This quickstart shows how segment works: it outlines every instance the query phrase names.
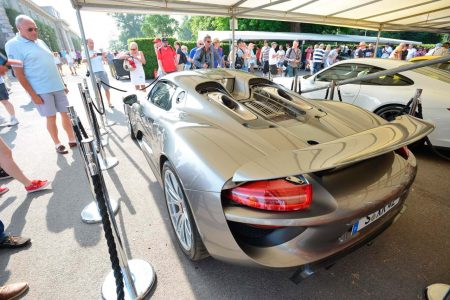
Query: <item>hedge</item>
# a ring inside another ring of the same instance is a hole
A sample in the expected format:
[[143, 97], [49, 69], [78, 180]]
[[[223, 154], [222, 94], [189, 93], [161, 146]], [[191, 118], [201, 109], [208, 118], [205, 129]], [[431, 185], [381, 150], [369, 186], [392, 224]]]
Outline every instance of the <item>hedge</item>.
[[[132, 42], [137, 42], [139, 50], [143, 52], [147, 62], [144, 66], [144, 68], [146, 79], [154, 78], [154, 71], [158, 69], [158, 65], [155, 51], [153, 45], [153, 38], [134, 38], [128, 40], [128, 46]], [[179, 41], [181, 45], [187, 46], [189, 52], [192, 48], [196, 47], [196, 41]], [[221, 46], [224, 50], [224, 54], [229, 54], [229, 43], [221, 43]], [[175, 41], [178, 41], [174, 38], [168, 38], [169, 45], [173, 46]]]

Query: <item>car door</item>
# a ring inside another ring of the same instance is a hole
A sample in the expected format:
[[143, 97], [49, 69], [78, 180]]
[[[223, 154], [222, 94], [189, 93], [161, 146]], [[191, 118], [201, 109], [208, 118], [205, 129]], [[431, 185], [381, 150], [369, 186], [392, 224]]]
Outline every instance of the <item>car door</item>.
[[[316, 74], [309, 77], [302, 82], [302, 90], [309, 88], [313, 88], [327, 86], [331, 83], [332, 80], [338, 81], [357, 77], [360, 71], [357, 64], [349, 63], [342, 63], [330, 67], [321, 71]], [[359, 82], [354, 84], [348, 84], [340, 87], [341, 97], [344, 102], [353, 103], [359, 92], [360, 86]], [[303, 94], [303, 95], [309, 98], [320, 99], [324, 99], [326, 95], [326, 89], [325, 89]], [[335, 91], [334, 99], [338, 99], [337, 91]]]
[[[414, 81], [404, 75], [396, 73], [391, 75], [384, 75], [373, 79], [361, 81], [361, 86], [359, 94], [353, 104], [357, 105], [370, 111], [374, 111], [379, 107], [391, 104], [405, 104], [413, 97], [415, 89], [410, 86], [414, 85]], [[366, 65], [362, 65], [368, 70], [367, 74], [371, 74], [386, 70], [376, 66]]]
[[164, 133], [164, 131], [161, 125], [161, 119], [172, 108], [172, 97], [176, 88], [174, 84], [168, 81], [162, 80], [157, 82], [150, 92], [146, 102], [143, 106], [143, 110], [145, 121], [146, 139], [143, 141], [145, 150], [157, 168], [158, 163], [162, 137]]

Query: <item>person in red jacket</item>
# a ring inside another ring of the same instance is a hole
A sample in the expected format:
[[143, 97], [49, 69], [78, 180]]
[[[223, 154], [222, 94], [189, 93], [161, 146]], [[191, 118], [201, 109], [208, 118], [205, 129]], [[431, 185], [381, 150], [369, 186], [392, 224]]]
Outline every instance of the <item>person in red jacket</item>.
[[168, 42], [167, 38], [162, 38], [162, 46], [158, 49], [156, 50], [157, 52], [158, 65], [160, 70], [164, 74], [175, 72], [177, 70], [176, 65], [176, 53], [174, 49], [169, 45], [168, 46]]

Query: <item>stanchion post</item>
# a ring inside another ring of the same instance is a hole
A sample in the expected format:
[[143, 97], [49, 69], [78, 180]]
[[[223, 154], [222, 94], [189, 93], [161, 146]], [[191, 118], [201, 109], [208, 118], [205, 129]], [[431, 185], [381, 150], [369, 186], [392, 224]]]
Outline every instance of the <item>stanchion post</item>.
[[[94, 112], [92, 107], [93, 103], [88, 93], [82, 93], [83, 102], [89, 122], [97, 144], [97, 148], [100, 153], [101, 161], [100, 165], [102, 170], [105, 170], [113, 167], [118, 164], [118, 160], [113, 157], [107, 157], [104, 150], [100, 133], [100, 130], [98, 126], [98, 122], [94, 121], [95, 116], [95, 112]], [[81, 84], [79, 84], [80, 89]]]
[[[88, 97], [91, 101], [92, 103], [92, 98], [90, 94], [89, 87], [88, 87], [86, 79], [84, 79], [84, 92], [86, 96], [87, 99]], [[107, 130], [102, 118], [101, 119], [100, 127], [100, 133], [101, 135], [105, 135], [109, 133], [109, 131]], [[101, 97], [101, 92], [99, 92], [99, 97]], [[93, 88], [97, 90], [97, 87], [96, 86]], [[98, 104], [97, 105], [97, 107], [101, 107]], [[97, 98], [97, 103], [98, 103], [99, 100]], [[97, 82], [96, 80], [95, 82]]]
[[[134, 260], [128, 261], [116, 222], [110, 205], [108, 201], [105, 201], [107, 210], [108, 210], [110, 222], [112, 225], [112, 232], [115, 242], [117, 242], [117, 254], [127, 293], [130, 299], [141, 299], [146, 295], [147, 295], [154, 283], [155, 277], [154, 271], [150, 264], [142, 260]], [[97, 175], [100, 181], [101, 189], [106, 200], [109, 198], [107, 189], [104, 180], [102, 172], [100, 172], [96, 166], [99, 166], [99, 159], [95, 147], [93, 138], [83, 141], [83, 146], [89, 161], [88, 163], [91, 175]], [[108, 274], [102, 287], [102, 294], [104, 299], [115, 299], [114, 287], [116, 286], [114, 278], [114, 273], [113, 271]]]
[[330, 100], [334, 100], [334, 93], [336, 86], [336, 81], [334, 80], [332, 80], [330, 86], [330, 92], [329, 97], [330, 95]]
[[424, 89], [416, 89], [416, 90], [415, 94], [411, 103], [410, 112], [409, 110], [409, 115], [414, 116], [417, 109], [417, 107], [420, 101], [420, 97], [423, 90]]
[[[101, 104], [103, 108], [104, 106], [103, 96], [101, 92], [101, 84], [102, 86], [101, 80], [100, 78], [96, 78], [96, 80], [97, 86], [93, 88], [97, 88], [100, 96], [99, 99], [95, 99], [97, 100], [97, 105], [99, 108]], [[108, 127], [112, 126], [116, 124], [116, 122], [112, 121], [108, 121], [106, 114], [106, 110], [104, 110], [104, 113], [100, 115], [102, 124], [103, 127], [109, 126]]]
[[[73, 106], [68, 106], [69, 116], [76, 135], [78, 147], [80, 154], [83, 160], [85, 171], [88, 178], [90, 190], [93, 199], [94, 197], [94, 192], [92, 189], [93, 184], [89, 172], [89, 168], [86, 155], [82, 142], [83, 139], [78, 127], [78, 123], [79, 119]], [[99, 211], [97, 203], [94, 199], [82, 210], [81, 214], [81, 218], [83, 222], [90, 224], [94, 223], [98, 223], [102, 221]], [[119, 202], [115, 200], [108, 197], [107, 199], [112, 211], [114, 215], [118, 212], [119, 208]]]

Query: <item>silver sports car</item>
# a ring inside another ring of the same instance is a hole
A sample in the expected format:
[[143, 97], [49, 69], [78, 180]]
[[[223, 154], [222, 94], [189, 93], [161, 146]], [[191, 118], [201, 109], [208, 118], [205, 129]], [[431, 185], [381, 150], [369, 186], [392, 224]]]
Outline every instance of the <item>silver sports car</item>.
[[163, 188], [168, 211], [177, 241], [185, 254], [193, 261], [209, 255], [228, 262], [247, 265], [281, 268], [318, 264], [332, 259], [368, 241], [389, 226], [401, 211], [416, 174], [416, 159], [406, 146], [424, 137], [433, 130], [433, 125], [422, 120], [403, 115], [390, 123], [374, 114], [350, 104], [333, 101], [309, 101], [273, 82], [241, 71], [221, 70], [179, 72], [167, 75], [153, 83], [147, 96], [137, 99], [136, 95], [127, 96], [124, 100], [131, 138], [136, 139]]

